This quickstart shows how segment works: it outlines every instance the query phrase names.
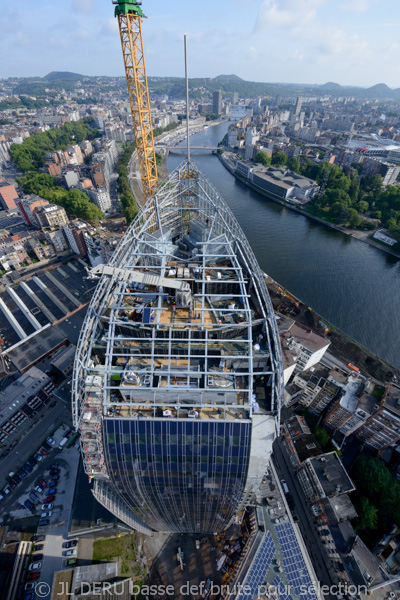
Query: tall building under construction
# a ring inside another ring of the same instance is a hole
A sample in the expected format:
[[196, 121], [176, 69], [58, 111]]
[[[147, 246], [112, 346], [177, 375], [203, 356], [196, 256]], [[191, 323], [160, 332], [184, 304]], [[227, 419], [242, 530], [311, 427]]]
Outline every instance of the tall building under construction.
[[278, 429], [282, 379], [280, 348], [273, 310], [263, 275], [247, 240], [233, 214], [210, 182], [192, 161], [185, 160], [156, 192], [127, 231], [108, 265], [100, 265], [92, 270], [91, 276], [99, 278], [81, 333], [76, 356], [73, 389], [73, 408], [75, 424], [81, 434], [81, 447], [85, 471], [93, 482], [93, 492], [98, 501], [128, 525], [142, 532], [161, 531], [203, 533], [220, 532], [242, 516], [244, 508], [254, 495], [264, 475], [272, 444]]

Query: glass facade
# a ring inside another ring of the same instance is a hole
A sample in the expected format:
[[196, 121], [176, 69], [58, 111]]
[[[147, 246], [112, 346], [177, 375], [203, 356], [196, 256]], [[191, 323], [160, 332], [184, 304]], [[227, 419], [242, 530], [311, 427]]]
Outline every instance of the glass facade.
[[160, 531], [211, 533], [223, 531], [232, 519], [242, 497], [247, 477], [251, 442], [251, 422], [231, 422], [175, 420], [132, 420], [111, 418], [103, 420], [104, 442], [107, 468], [114, 488], [137, 516], [153, 529]]

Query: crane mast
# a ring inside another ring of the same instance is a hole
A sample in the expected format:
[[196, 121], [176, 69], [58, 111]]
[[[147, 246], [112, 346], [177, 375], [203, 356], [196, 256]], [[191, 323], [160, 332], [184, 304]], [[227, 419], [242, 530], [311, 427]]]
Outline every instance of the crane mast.
[[118, 20], [129, 98], [131, 110], [143, 191], [145, 203], [153, 196], [158, 186], [157, 169], [151, 117], [150, 105], [142, 37], [141, 21], [144, 16], [140, 7], [141, 2], [134, 0], [113, 0], [113, 4], [116, 4], [115, 15]]

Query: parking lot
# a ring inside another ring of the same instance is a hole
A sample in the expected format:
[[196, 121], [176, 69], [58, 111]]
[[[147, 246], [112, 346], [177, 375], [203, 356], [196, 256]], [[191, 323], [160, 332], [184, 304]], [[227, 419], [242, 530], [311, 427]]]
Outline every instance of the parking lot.
[[[70, 524], [71, 512], [76, 476], [80, 458], [79, 450], [74, 446], [60, 449], [59, 445], [68, 427], [60, 427], [54, 437], [54, 444], [44, 457], [34, 466], [33, 471], [26, 476], [8, 496], [2, 506], [3, 519], [16, 530], [23, 531], [26, 538], [29, 532], [33, 535], [32, 539], [35, 543], [30, 561], [32, 568], [27, 570], [22, 576], [20, 584], [21, 594], [27, 582], [32, 581], [36, 584], [42, 583], [41, 598], [50, 598], [54, 572], [67, 567], [64, 561], [71, 560], [75, 563], [78, 556], [78, 544], [70, 548], [64, 547], [68, 542], [67, 536]], [[4, 509], [10, 511], [5, 514]]]

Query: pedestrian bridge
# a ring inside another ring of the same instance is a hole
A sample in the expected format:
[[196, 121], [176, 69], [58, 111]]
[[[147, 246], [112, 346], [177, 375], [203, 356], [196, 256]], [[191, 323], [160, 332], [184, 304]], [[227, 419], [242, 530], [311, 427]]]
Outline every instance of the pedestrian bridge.
[[[184, 146], [171, 146], [164, 144], [157, 144], [156, 142], [155, 147], [157, 149], [167, 149], [171, 152], [176, 150], [179, 151], [187, 151], [187, 149], [186, 145]], [[216, 151], [220, 149], [220, 147], [216, 146], [206, 146], [190, 145], [190, 149], [197, 150], [197, 149], [202, 150]]]

